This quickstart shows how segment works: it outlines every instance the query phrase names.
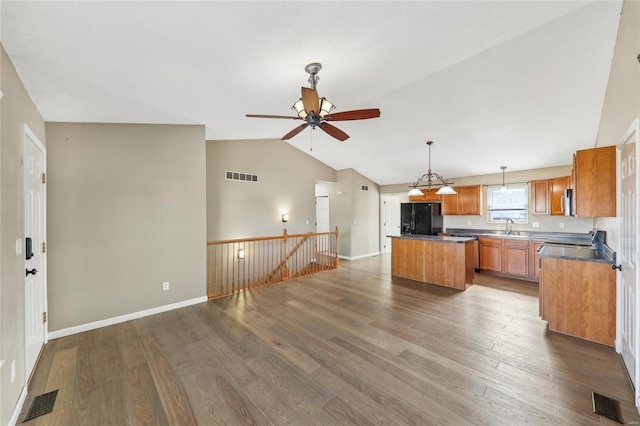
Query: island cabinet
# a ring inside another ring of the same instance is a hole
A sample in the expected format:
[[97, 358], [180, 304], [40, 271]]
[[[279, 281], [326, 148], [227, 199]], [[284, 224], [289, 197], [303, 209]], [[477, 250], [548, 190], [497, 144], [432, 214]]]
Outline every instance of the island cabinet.
[[531, 191], [532, 213], [535, 215], [565, 215], [564, 206], [565, 190], [569, 188], [571, 179], [570, 175], [546, 180], [539, 180], [531, 181]]
[[453, 187], [458, 194], [446, 195], [442, 195], [443, 211], [443, 215], [482, 215], [482, 185], [473, 185], [471, 186], [465, 186]]
[[578, 217], [616, 217], [616, 146], [603, 147], [577, 151], [575, 155], [572, 173], [572, 180], [574, 215]]
[[473, 239], [456, 239], [452, 237], [434, 237], [430, 239], [425, 239], [406, 237], [392, 237], [391, 275], [406, 278], [422, 282], [464, 290], [473, 283], [474, 269], [474, 252]]
[[590, 262], [559, 258], [543, 257], [540, 261], [542, 265], [540, 283], [541, 317], [548, 322], [550, 330], [570, 335], [610, 346], [614, 345], [616, 330], [615, 318], [616, 302], [616, 281], [615, 272], [608, 263]]
[[429, 190], [427, 189], [422, 189], [423, 195], [421, 196], [410, 196], [410, 202], [431, 202], [435, 201], [440, 202], [442, 201], [442, 196], [435, 193], [440, 189], [438, 188], [434, 188]]

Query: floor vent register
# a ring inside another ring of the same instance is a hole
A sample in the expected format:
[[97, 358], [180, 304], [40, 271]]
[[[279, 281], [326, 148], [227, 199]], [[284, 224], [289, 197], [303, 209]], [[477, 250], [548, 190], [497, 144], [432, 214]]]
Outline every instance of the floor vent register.
[[619, 401], [615, 400], [594, 392], [592, 392], [593, 408], [593, 412], [600, 415], [604, 416], [619, 423], [624, 424], [621, 413]]
[[37, 396], [33, 400], [29, 409], [23, 421], [24, 422], [31, 420], [36, 417], [52, 412], [58, 392], [57, 388], [56, 390]]

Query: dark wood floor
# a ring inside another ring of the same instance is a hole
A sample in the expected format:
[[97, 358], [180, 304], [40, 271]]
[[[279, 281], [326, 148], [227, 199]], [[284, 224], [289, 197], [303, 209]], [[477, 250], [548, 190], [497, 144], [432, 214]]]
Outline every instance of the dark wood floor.
[[256, 424], [331, 425], [338, 424], [565, 425], [618, 424], [592, 413], [591, 391], [620, 400], [626, 424], [640, 421], [621, 361], [612, 348], [549, 332], [538, 316], [537, 285], [475, 274], [477, 284], [461, 292], [390, 277], [389, 255], [342, 263], [339, 269], [234, 296], [51, 341], [47, 344], [33, 377], [21, 421], [34, 396], [55, 389], [60, 389], [53, 412], [28, 422], [32, 425], [125, 425]]

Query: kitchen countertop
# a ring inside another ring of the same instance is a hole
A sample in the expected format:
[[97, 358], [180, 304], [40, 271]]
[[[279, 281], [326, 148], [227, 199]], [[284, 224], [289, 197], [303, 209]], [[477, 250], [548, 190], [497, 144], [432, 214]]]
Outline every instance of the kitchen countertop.
[[464, 243], [469, 241], [473, 241], [477, 238], [469, 237], [458, 237], [448, 236], [426, 235], [421, 235], [411, 234], [413, 235], [387, 236], [391, 238], [416, 239], [421, 240], [436, 241], [452, 243]]
[[587, 245], [591, 244], [591, 240], [587, 234], [577, 233], [537, 232], [539, 231], [514, 231], [508, 235], [502, 230], [464, 229], [449, 228], [445, 232], [453, 236], [464, 237], [489, 237], [511, 239], [532, 240], [546, 242], [582, 245]]
[[552, 244], [544, 244], [538, 253], [540, 257], [545, 257], [594, 262], [615, 264], [616, 258], [616, 254], [607, 246], [603, 244], [588, 246], [577, 246], [558, 244]]

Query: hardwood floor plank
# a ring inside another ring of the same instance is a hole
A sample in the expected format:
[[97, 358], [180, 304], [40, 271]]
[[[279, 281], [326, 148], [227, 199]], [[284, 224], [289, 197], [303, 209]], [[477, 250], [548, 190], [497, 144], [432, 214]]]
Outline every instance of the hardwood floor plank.
[[136, 423], [142, 425], [168, 425], [169, 421], [165, 413], [148, 365], [143, 364], [128, 368], [126, 372], [127, 376], [127, 381], [131, 396]]
[[170, 424], [191, 425], [197, 424], [194, 418], [190, 404], [179, 378], [176, 374], [163, 348], [155, 337], [151, 335], [141, 336], [141, 342], [146, 355], [154, 382]]

